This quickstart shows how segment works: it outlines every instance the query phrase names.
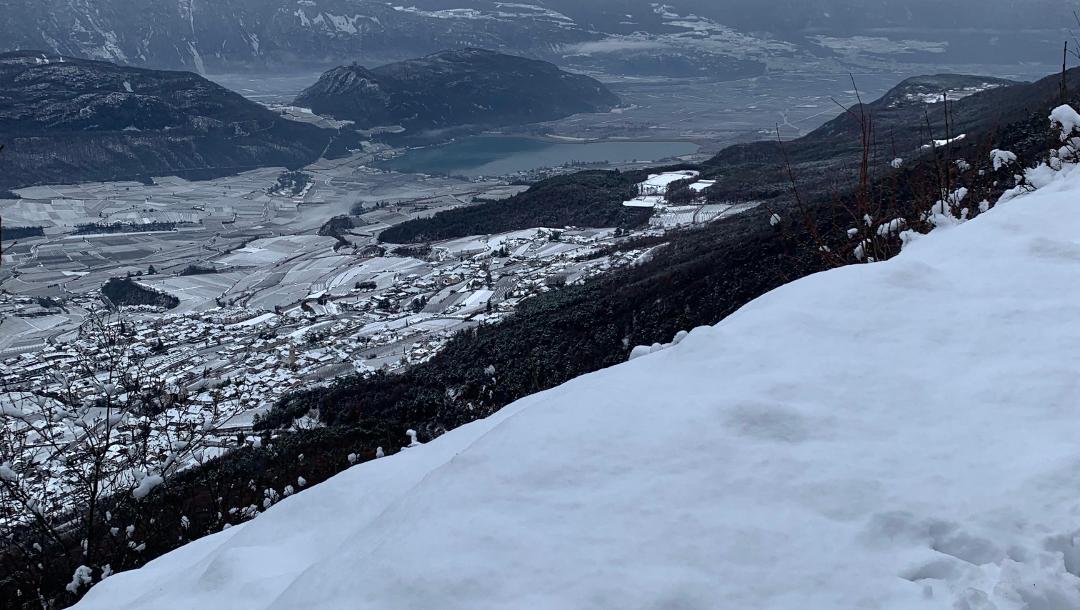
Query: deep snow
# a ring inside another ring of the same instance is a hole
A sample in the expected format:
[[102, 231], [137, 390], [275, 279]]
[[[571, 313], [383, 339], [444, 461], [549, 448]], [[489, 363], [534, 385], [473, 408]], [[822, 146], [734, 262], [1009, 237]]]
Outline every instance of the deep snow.
[[256, 520], [188, 545], [136, 571], [114, 575], [91, 590], [79, 609], [434, 608], [860, 610], [1075, 610], [1080, 604], [1080, 401], [1080, 173], [1069, 167], [1043, 189], [1000, 205], [977, 219], [918, 238], [892, 261], [844, 268], [806, 278], [763, 296], [714, 328], [698, 329], [672, 347], [520, 401], [497, 414], [398, 455], [366, 463], [276, 505]]

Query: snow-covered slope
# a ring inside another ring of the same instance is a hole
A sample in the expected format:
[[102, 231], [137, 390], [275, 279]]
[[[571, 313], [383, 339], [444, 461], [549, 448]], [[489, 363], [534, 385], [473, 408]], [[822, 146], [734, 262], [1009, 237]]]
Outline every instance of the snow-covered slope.
[[302, 608], [598, 608], [806, 610], [1073, 610], [1080, 607], [1080, 253], [1080, 172], [1067, 168], [1050, 185], [997, 207], [973, 221], [917, 239], [894, 261], [829, 271], [773, 291], [713, 328], [698, 329], [677, 346], [519, 401], [499, 414], [392, 457], [361, 465], [275, 506], [258, 519], [189, 545], [137, 571], [112, 576], [92, 590], [79, 609]]

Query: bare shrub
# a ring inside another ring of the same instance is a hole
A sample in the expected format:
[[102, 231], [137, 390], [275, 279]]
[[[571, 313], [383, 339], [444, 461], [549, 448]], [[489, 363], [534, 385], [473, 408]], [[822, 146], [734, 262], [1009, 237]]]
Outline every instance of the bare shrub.
[[120, 313], [91, 315], [79, 329], [78, 337], [20, 379], [7, 379], [0, 398], [0, 560], [9, 590], [13, 582], [23, 595], [41, 596], [50, 588], [45, 581], [59, 574], [76, 575], [67, 591], [76, 600], [87, 587], [112, 570], [103, 560], [143, 551], [135, 525], [114, 520], [114, 515], [138, 513], [139, 504], [174, 475], [217, 454], [216, 437], [222, 425], [237, 413], [240, 405], [228, 404], [214, 392], [202, 392], [198, 401], [178, 381], [168, 379], [154, 365], [153, 355], [134, 351], [128, 326]]
[[[771, 210], [771, 222], [781, 236], [812, 250], [825, 268], [885, 260], [897, 254], [909, 236], [930, 232], [935, 226], [966, 221], [991, 208], [1004, 191], [1015, 188], [1024, 188], [1025, 172], [1013, 172], [1023, 164], [1014, 154], [994, 148], [992, 134], [975, 144], [963, 134], [956, 133], [953, 117], [953, 102], [945, 91], [942, 96], [944, 124], [936, 129], [927, 111], [923, 128], [927, 143], [911, 163], [906, 162], [893, 150], [884, 155], [874, 127], [874, 118], [869, 106], [864, 104], [856, 86], [857, 106], [847, 107], [837, 103], [858, 128], [859, 155], [852, 182], [844, 192], [834, 191], [825, 202], [808, 202], [800, 190], [793, 168], [777, 131], [783, 166], [794, 203], [791, 220], [783, 218], [781, 211]], [[1074, 143], [1068, 139], [1059, 151], [1052, 151], [1052, 157], [1075, 157], [1077, 151], [1066, 148]], [[969, 158], [961, 156], [960, 141]]]

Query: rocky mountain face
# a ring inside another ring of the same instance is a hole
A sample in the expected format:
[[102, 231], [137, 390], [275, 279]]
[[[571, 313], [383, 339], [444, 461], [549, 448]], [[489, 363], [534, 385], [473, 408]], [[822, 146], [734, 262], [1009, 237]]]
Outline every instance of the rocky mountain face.
[[197, 0], [42, 0], [9, 8], [0, 19], [0, 44], [10, 49], [49, 49], [59, 53], [155, 67], [186, 68], [201, 71], [241, 66], [270, 67], [283, 64], [302, 63], [323, 65], [361, 58], [399, 59], [467, 45], [489, 48], [512, 48], [540, 55], [555, 46], [597, 38], [567, 17], [542, 7], [488, 2], [462, 2], [470, 8], [454, 9], [427, 5], [441, 5], [445, 2], [421, 2], [419, 6], [395, 6], [374, 0], [222, 0], [207, 3]]
[[663, 3], [639, 0], [533, 0], [527, 3], [508, 3], [495, 0], [417, 0], [401, 4], [370, 0], [37, 0], [8, 5], [0, 17], [0, 50], [43, 49], [56, 53], [159, 68], [186, 68], [206, 73], [244, 68], [273, 69], [295, 65], [322, 66], [360, 60], [369, 65], [426, 54], [449, 48], [482, 47], [554, 61], [567, 66], [635, 74], [666, 74], [734, 78], [762, 72], [766, 66], [783, 68], [830, 60], [861, 65], [908, 61], [935, 62], [1051, 61], [1062, 37], [1039, 34], [1073, 21], [1068, 4], [1049, 0], [1013, 0], [1008, 2], [916, 0], [781, 0], [766, 3], [755, 0], [669, 0]]
[[317, 159], [335, 133], [287, 120], [275, 113], [193, 73], [146, 70], [35, 52], [0, 53], [0, 141], [7, 145], [0, 159], [0, 187], [12, 188], [34, 184], [116, 179], [144, 179], [154, 175], [173, 174], [195, 177], [224, 174], [269, 165], [298, 166]]
[[601, 83], [590, 77], [565, 72], [550, 63], [477, 49], [441, 52], [418, 59], [390, 64], [369, 70], [357, 64], [331, 69], [297, 98], [296, 105], [310, 108], [316, 113], [354, 122], [361, 128], [400, 125], [410, 132], [468, 126], [493, 127], [553, 120], [580, 113], [608, 111], [619, 103], [619, 99]]

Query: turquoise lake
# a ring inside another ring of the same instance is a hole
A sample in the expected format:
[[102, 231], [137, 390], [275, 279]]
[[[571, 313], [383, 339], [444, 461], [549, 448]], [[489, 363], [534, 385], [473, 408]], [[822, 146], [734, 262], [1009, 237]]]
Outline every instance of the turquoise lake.
[[570, 163], [590, 163], [607, 162], [615, 164], [637, 161], [653, 161], [695, 153], [700, 147], [690, 142], [654, 142], [632, 141], [579, 143], [557, 142], [521, 137], [472, 136], [444, 145], [410, 150], [395, 159], [380, 163], [380, 167], [405, 172], [475, 176], [494, 176], [551, 167], [558, 167]]

